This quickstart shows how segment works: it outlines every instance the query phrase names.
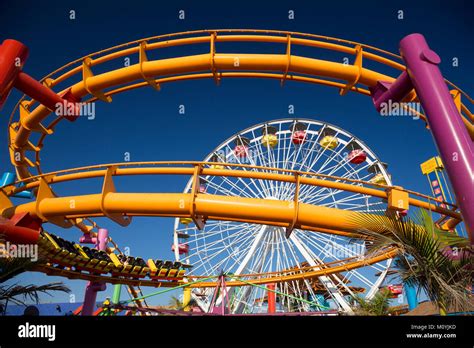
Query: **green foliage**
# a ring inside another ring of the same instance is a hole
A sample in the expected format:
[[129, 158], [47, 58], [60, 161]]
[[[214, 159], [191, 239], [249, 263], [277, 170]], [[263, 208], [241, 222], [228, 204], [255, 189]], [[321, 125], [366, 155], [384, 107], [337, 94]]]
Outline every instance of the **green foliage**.
[[63, 283], [59, 282], [51, 283], [39, 286], [31, 284], [25, 286], [16, 284], [6, 285], [4, 283], [21, 273], [33, 269], [36, 264], [44, 261], [33, 262], [29, 259], [23, 258], [18, 258], [0, 257], [0, 307], [4, 312], [9, 301], [19, 305], [26, 305], [28, 300], [39, 303], [39, 294], [43, 293], [51, 296], [50, 292], [57, 291], [69, 293], [70, 291]]
[[354, 309], [354, 313], [357, 315], [374, 316], [378, 316], [387, 315], [391, 314], [390, 303], [391, 296], [392, 296], [390, 291], [386, 289], [382, 289], [375, 294], [371, 299], [365, 299], [357, 295], [354, 299], [357, 305]]
[[[395, 261], [395, 267], [397, 271], [397, 276], [402, 282], [423, 290], [431, 301], [437, 304], [442, 312], [447, 308], [453, 308], [458, 311], [469, 310], [471, 298], [468, 290], [472, 286], [474, 260], [472, 250], [468, 240], [449, 232], [439, 229], [434, 223], [429, 213], [423, 210], [419, 210], [413, 219], [390, 217], [379, 215], [365, 214], [355, 222], [369, 228], [361, 229], [359, 232], [366, 237], [366, 244], [368, 253], [377, 253], [391, 247], [396, 247], [399, 251], [399, 255]], [[450, 257], [447, 252], [453, 246], [457, 248], [459, 253], [457, 258]]]
[[173, 295], [170, 299], [169, 304], [169, 308], [175, 310], [184, 310], [187, 306], [192, 307], [197, 306], [197, 303], [196, 302], [192, 297], [188, 303], [183, 303], [178, 297], [174, 296]]

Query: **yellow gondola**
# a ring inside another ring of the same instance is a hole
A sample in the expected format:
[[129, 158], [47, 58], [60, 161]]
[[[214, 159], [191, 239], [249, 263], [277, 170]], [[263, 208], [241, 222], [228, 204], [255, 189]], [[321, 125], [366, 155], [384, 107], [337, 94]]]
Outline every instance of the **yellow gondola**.
[[334, 150], [338, 145], [339, 143], [337, 136], [336, 138], [336, 133], [333, 129], [327, 128], [326, 128], [322, 131], [321, 135], [321, 139], [319, 143], [323, 148], [328, 149]]

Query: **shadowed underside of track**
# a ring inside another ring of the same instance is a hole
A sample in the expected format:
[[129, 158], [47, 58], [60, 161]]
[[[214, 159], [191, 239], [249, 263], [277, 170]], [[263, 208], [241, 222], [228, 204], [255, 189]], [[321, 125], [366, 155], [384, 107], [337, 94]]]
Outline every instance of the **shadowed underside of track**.
[[[367, 182], [358, 182], [354, 185], [354, 180], [272, 168], [272, 174], [260, 168], [245, 165], [225, 164], [228, 169], [210, 169], [217, 163], [189, 162], [174, 167], [160, 163], [147, 163], [126, 163], [82, 168], [52, 173], [24, 181], [22, 186], [11, 185], [3, 187], [0, 191], [1, 215], [6, 218], [21, 216], [66, 227], [79, 226], [86, 218], [104, 216], [122, 225], [129, 225], [133, 216], [157, 216], [190, 217], [198, 223], [204, 224], [209, 220], [237, 221], [299, 229], [339, 235], [351, 238], [363, 238], [359, 233], [362, 228], [382, 232], [385, 227], [379, 224], [371, 225], [367, 214], [299, 202], [296, 194], [294, 200], [287, 201], [231, 196], [212, 195], [198, 192], [200, 176], [204, 174], [220, 176], [237, 177], [293, 182], [295, 193], [305, 185], [336, 188], [387, 199], [391, 191], [404, 192], [402, 188], [379, 185]], [[46, 254], [50, 264], [36, 268], [51, 275], [59, 275], [74, 279], [100, 280], [131, 285], [170, 286], [183, 280], [184, 273], [180, 273], [180, 279], [165, 279], [170, 276], [166, 271], [163, 276], [152, 279], [158, 270], [148, 262], [136, 268], [105, 260], [96, 262], [92, 268], [79, 266], [85, 262], [75, 253], [71, 254], [56, 247]], [[116, 193], [113, 177], [124, 175], [160, 175], [164, 174], [187, 175], [194, 179], [192, 193]], [[396, 256], [397, 250], [390, 249], [361, 259], [346, 259], [334, 264], [315, 267], [306, 270], [256, 275], [245, 280], [254, 284], [263, 284], [313, 278], [366, 266]], [[55, 183], [103, 177], [102, 193], [76, 196], [57, 197], [52, 190]], [[457, 212], [441, 208], [429, 202], [429, 198], [419, 194], [417, 199], [411, 197], [408, 202], [415, 206], [431, 208], [456, 220], [460, 218]], [[26, 189], [36, 190], [37, 201], [14, 206], [9, 197], [17, 192]], [[203, 281], [189, 286], [194, 287], [208, 287], [216, 285], [215, 281]], [[243, 286], [247, 284], [238, 280], [230, 281], [229, 286]]]

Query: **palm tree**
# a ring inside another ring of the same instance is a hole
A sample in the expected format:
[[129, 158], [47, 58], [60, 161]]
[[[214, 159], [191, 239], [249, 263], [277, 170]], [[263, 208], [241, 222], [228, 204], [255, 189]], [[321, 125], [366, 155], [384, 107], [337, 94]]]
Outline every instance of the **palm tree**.
[[56, 282], [43, 285], [35, 285], [31, 284], [24, 286], [16, 284], [8, 285], [3, 284], [7, 281], [10, 280], [20, 273], [30, 270], [37, 264], [44, 261], [39, 260], [33, 263], [30, 259], [22, 258], [0, 257], [0, 310], [5, 316], [8, 303], [12, 302], [18, 305], [25, 305], [28, 300], [34, 301], [35, 303], [39, 303], [39, 294], [41, 293], [51, 295], [50, 292], [55, 291], [59, 291], [69, 293], [70, 289], [60, 282]]
[[374, 316], [389, 315], [393, 312], [390, 308], [390, 300], [392, 296], [391, 292], [387, 289], [382, 289], [377, 292], [371, 299], [366, 299], [359, 296], [355, 296], [354, 300], [357, 305], [353, 307], [355, 315]]
[[[399, 218], [392, 215], [388, 216], [365, 214], [356, 221], [359, 225], [372, 226], [368, 228], [360, 229], [360, 233], [365, 236], [368, 253], [376, 253], [390, 247], [395, 247], [399, 250], [399, 254], [395, 261], [397, 276], [404, 284], [424, 290], [428, 298], [438, 306], [441, 315], [445, 315], [448, 308], [453, 308], [457, 311], [469, 310], [471, 306], [471, 298], [470, 291], [472, 284], [474, 259], [471, 245], [467, 239], [450, 232], [439, 229], [434, 223], [429, 213], [424, 210], [419, 210], [412, 219], [408, 218]], [[457, 257], [452, 257], [452, 248], [458, 248]]]
[[170, 309], [179, 310], [183, 310], [187, 307], [191, 307], [197, 306], [197, 301], [196, 303], [195, 299], [191, 298], [188, 303], [183, 303], [178, 297], [174, 296], [170, 297], [169, 306]]

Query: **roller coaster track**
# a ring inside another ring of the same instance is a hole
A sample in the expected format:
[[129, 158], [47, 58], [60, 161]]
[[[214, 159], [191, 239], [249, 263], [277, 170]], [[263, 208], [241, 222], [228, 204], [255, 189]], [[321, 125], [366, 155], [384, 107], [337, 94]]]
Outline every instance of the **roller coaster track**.
[[[223, 163], [201, 162], [127, 162], [104, 165], [91, 166], [59, 171], [40, 175], [5, 186], [0, 190], [0, 197], [3, 208], [0, 208], [2, 216], [9, 218], [15, 214], [27, 212], [32, 216], [66, 227], [72, 227], [66, 220], [99, 216], [117, 217], [117, 214], [123, 215], [193, 217], [201, 215], [209, 219], [228, 219], [237, 221], [254, 222], [286, 227], [297, 213], [299, 220], [296, 224], [302, 228], [350, 236], [360, 227], [350, 223], [350, 219], [358, 213], [332, 208], [320, 207], [303, 203], [296, 205], [277, 201], [271, 202], [262, 199], [201, 194], [175, 193], [171, 194], [151, 193], [117, 193], [113, 184], [113, 177], [128, 175], [182, 175], [193, 176], [197, 181], [200, 176], [221, 176], [281, 181], [302, 185], [316, 186], [341, 190], [368, 195], [384, 199], [388, 199], [388, 190], [401, 190], [419, 198], [409, 198], [410, 205], [430, 210], [460, 221], [462, 217], [455, 210], [455, 206], [448, 204], [454, 209], [445, 209], [436, 204], [434, 198], [401, 188], [306, 172], [228, 163], [224, 165], [229, 169], [214, 169], [209, 167]], [[54, 197], [49, 185], [71, 181], [102, 177], [104, 182], [102, 193], [80, 196]], [[14, 206], [8, 198], [23, 190], [37, 190], [38, 201]], [[239, 204], [254, 209], [250, 212], [240, 210], [226, 211], [219, 204]], [[316, 216], [322, 217], [321, 213], [336, 217], [336, 221], [326, 221], [322, 218], [316, 223]], [[118, 217], [115, 221], [125, 226], [130, 222]], [[70, 207], [71, 200], [75, 202], [75, 208]], [[359, 183], [354, 185], [348, 183]]]
[[[94, 217], [107, 217], [124, 226], [129, 224], [133, 216], [157, 216], [190, 217], [197, 223], [203, 223], [207, 220], [228, 220], [296, 228], [358, 238], [360, 228], [369, 228], [377, 230], [380, 226], [361, 225], [353, 222], [361, 217], [359, 213], [298, 202], [278, 201], [239, 197], [202, 194], [195, 190], [191, 193], [117, 193], [113, 180], [114, 176], [133, 175], [192, 175], [198, 183], [200, 175], [233, 177], [283, 181], [297, 185], [309, 185], [343, 190], [386, 199], [390, 191], [397, 190], [409, 193], [409, 205], [428, 209], [450, 218], [453, 225], [461, 221], [461, 216], [456, 207], [448, 204], [449, 209], [440, 207], [433, 198], [400, 188], [359, 182], [355, 185], [350, 180], [302, 172], [228, 164], [225, 169], [212, 169], [212, 163], [200, 162], [161, 162], [121, 163], [78, 168], [42, 174], [40, 154], [46, 137], [52, 135], [60, 120], [76, 118], [53, 114], [51, 110], [34, 100], [22, 97], [12, 112], [8, 131], [11, 162], [15, 167], [19, 181], [0, 189], [0, 213], [8, 219], [24, 212], [36, 219], [63, 227], [76, 226], [84, 232], [90, 232], [91, 227], [84, 223]], [[370, 89], [380, 81], [393, 82], [398, 74], [406, 69], [399, 56], [361, 43], [322, 36], [282, 31], [256, 30], [204, 30], [157, 36], [134, 41], [91, 54], [69, 63], [43, 78], [41, 82], [62, 96], [67, 94], [74, 99], [90, 103], [98, 100], [110, 102], [113, 95], [146, 86], [159, 90], [162, 85], [169, 82], [211, 78], [218, 84], [225, 78], [267, 78], [279, 80], [282, 85], [287, 81], [298, 81], [339, 88], [341, 96], [350, 91], [370, 96]], [[150, 270], [142, 267], [137, 277], [105, 276], [111, 270], [120, 271], [124, 265], [105, 265], [103, 271], [75, 269], [75, 264], [67, 264], [67, 258], [58, 265], [54, 259], [47, 265], [38, 266], [37, 270], [74, 279], [82, 279], [135, 286], [173, 286], [184, 280], [139, 279], [148, 277]], [[343, 260], [339, 264], [292, 274], [249, 275], [251, 284], [264, 284], [306, 279], [343, 272], [394, 257], [398, 250], [390, 249], [360, 260]], [[51, 187], [56, 183], [103, 177], [103, 191], [95, 194], [57, 197]], [[217, 46], [223, 43], [236, 43], [241, 42], [281, 44], [282, 50], [273, 54], [221, 53]], [[472, 105], [472, 99], [455, 85], [446, 81], [453, 88], [452, 93], [469, 135], [474, 139], [474, 118], [465, 101]], [[160, 48], [194, 45], [206, 48], [202, 54], [150, 60], [147, 55], [153, 51], [160, 55]], [[330, 61], [295, 54], [300, 47], [316, 48], [353, 57], [353, 64], [344, 64], [337, 60]], [[36, 195], [36, 201], [15, 206], [10, 199], [15, 193], [31, 189]], [[138, 63], [123, 67], [123, 57], [137, 56]], [[120, 64], [121, 68], [95, 74], [93, 70], [101, 70], [109, 64]], [[189, 287], [214, 287], [216, 282], [204, 281]], [[230, 287], [247, 285], [237, 279], [225, 283]], [[390, 75], [377, 72], [373, 66], [383, 65], [384, 71], [393, 70]], [[412, 90], [404, 101], [417, 101], [416, 93]], [[421, 119], [426, 120], [424, 114], [419, 114]]]
[[[162, 84], [169, 82], [207, 78], [212, 78], [218, 83], [225, 77], [242, 77], [279, 79], [282, 84], [287, 80], [313, 83], [339, 88], [342, 96], [349, 91], [370, 95], [368, 88], [375, 86], [378, 81], [394, 82], [395, 78], [372, 70], [368, 66], [380, 64], [393, 69], [394, 75], [406, 69], [399, 56], [367, 45], [351, 41], [322, 36], [292, 32], [261, 30], [204, 30], [157, 36], [134, 41], [91, 54], [69, 63], [46, 76], [42, 81], [47, 86], [54, 89], [63, 88], [58, 91], [59, 95], [68, 94], [78, 100], [83, 99], [87, 103], [99, 100], [110, 102], [113, 95], [144, 86], [150, 86], [158, 90]], [[23, 97], [16, 106], [10, 117], [9, 133], [11, 162], [15, 166], [19, 178], [27, 178], [32, 175], [28, 168], [33, 167], [41, 174], [40, 152], [46, 136], [53, 134], [56, 126], [64, 117], [60, 116], [54, 117], [46, 126], [44, 122], [52, 112], [44, 105], [35, 106], [36, 102]], [[240, 42], [251, 42], [281, 44], [285, 52], [276, 54], [219, 53], [216, 46], [220, 43], [237, 43]], [[206, 53], [194, 55], [155, 60], [148, 60], [147, 52], [171, 47], [208, 44]], [[294, 51], [302, 46], [322, 49], [354, 57], [354, 64], [348, 64], [295, 55]], [[472, 99], [455, 85], [447, 81], [453, 89], [453, 95], [470, 135], [474, 140], [474, 117], [467, 106], [461, 102], [461, 95], [472, 105]], [[138, 63], [96, 75], [91, 70], [133, 55], [138, 55]], [[32, 133], [40, 133], [38, 142], [34, 145], [30, 137]], [[416, 95], [413, 90], [407, 97], [407, 101], [416, 101]], [[19, 109], [19, 120], [13, 122], [13, 117]], [[35, 154], [33, 159], [26, 155], [27, 151]], [[425, 119], [424, 114], [419, 114], [421, 119]], [[81, 81], [72, 83], [79, 77]]]
[[[272, 200], [193, 193], [116, 193], [113, 177], [128, 175], [185, 175], [193, 177], [197, 183], [201, 175], [234, 177], [281, 181], [294, 183], [296, 193], [300, 186], [316, 186], [340, 189], [386, 199], [390, 190], [404, 191], [403, 188], [317, 174], [272, 168], [261, 168], [247, 165], [219, 163], [227, 169], [212, 169], [213, 162], [128, 162], [71, 169], [37, 176], [0, 188], [1, 213], [5, 218], [26, 213], [33, 217], [64, 227], [76, 226], [78, 220], [101, 216], [109, 217], [116, 222], [123, 225], [129, 224], [132, 216], [175, 216], [206, 220], [228, 220], [266, 224], [285, 227], [291, 225], [305, 230], [336, 234], [354, 238], [362, 238], [358, 232], [362, 228], [376, 230], [382, 227], [355, 223], [365, 214], [298, 202]], [[50, 265], [38, 266], [37, 270], [74, 279], [120, 283], [132, 286], [142, 285], [159, 287], [172, 286], [183, 279], [184, 273], [177, 279], [160, 279], [164, 281], [140, 279], [150, 275], [150, 269], [145, 266], [130, 273], [130, 266], [125, 274], [121, 270], [123, 266], [104, 261], [99, 268], [87, 269], [75, 269], [77, 263], [70, 262], [78, 255], [67, 256], [67, 252], [58, 259], [49, 252]], [[281, 273], [244, 275], [255, 279], [247, 280], [254, 284], [260, 284], [307, 279], [350, 270], [394, 257], [398, 251], [391, 249], [376, 255], [369, 255], [362, 260], [344, 260], [343, 264], [326, 265], [321, 270], [312, 267], [288, 274]], [[57, 197], [52, 190], [56, 183], [72, 182], [99, 177], [104, 179], [102, 193], [77, 196]], [[410, 194], [409, 205], [430, 209], [460, 222], [461, 217], [453, 206], [451, 211], [433, 203], [433, 198], [406, 190]], [[23, 190], [37, 190], [37, 201], [14, 206], [8, 198]], [[196, 287], [213, 287], [216, 282], [204, 282], [189, 286]], [[245, 286], [243, 282], [237, 280], [227, 283], [231, 286]], [[112, 277], [99, 273], [112, 273]], [[349, 184], [356, 182], [361, 185]]]
[[[157, 271], [148, 266], [131, 267], [104, 259], [85, 259], [77, 252], [72, 252], [53, 245], [47, 233], [43, 232], [40, 238], [39, 244], [42, 255], [48, 258], [48, 263], [36, 266], [34, 270], [50, 275], [65, 277], [69, 279], [78, 279], [115, 284], [123, 284], [128, 286], [171, 287], [185, 284], [191, 280], [208, 279], [213, 277], [203, 276], [189, 276], [185, 282], [183, 270], [172, 277], [165, 275], [159, 277]], [[285, 282], [296, 280], [312, 279], [322, 276], [326, 276], [373, 264], [397, 256], [398, 250], [394, 248], [390, 248], [369, 256], [361, 260], [356, 257], [340, 260], [325, 264], [323, 269], [318, 266], [307, 267], [300, 269], [294, 269], [277, 272], [254, 274], [242, 274], [238, 278], [247, 277], [246, 281], [233, 280], [225, 283], [228, 287], [245, 286], [250, 283], [256, 285]], [[216, 281], [190, 282], [189, 288], [202, 288], [215, 287]]]

